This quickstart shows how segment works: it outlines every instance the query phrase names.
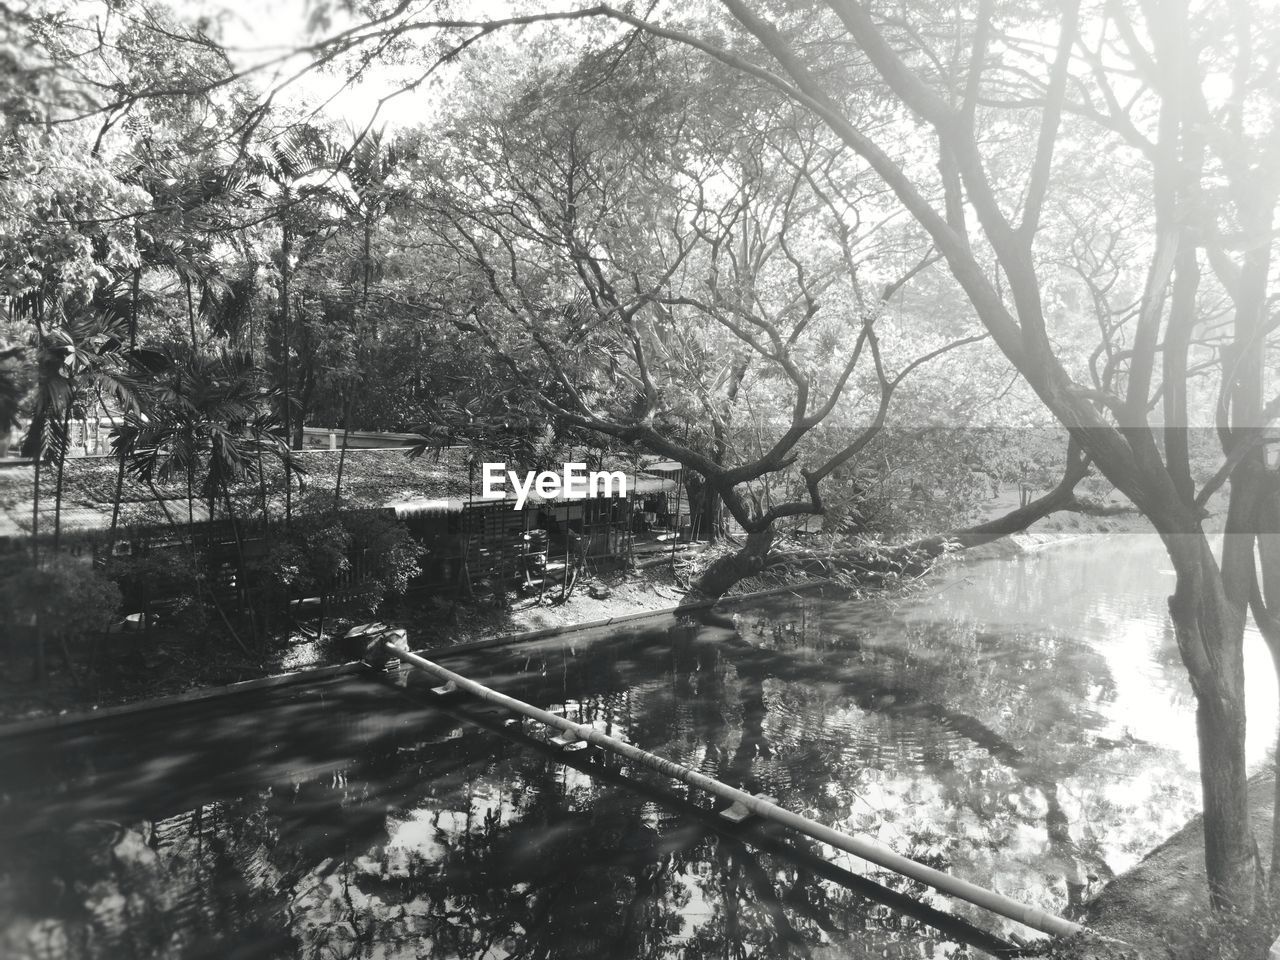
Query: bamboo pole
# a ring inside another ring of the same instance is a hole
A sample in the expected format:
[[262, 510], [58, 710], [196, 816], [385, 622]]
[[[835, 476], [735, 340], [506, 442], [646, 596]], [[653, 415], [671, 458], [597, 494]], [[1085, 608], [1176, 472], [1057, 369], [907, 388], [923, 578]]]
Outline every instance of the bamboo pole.
[[912, 860], [874, 842], [853, 837], [785, 809], [761, 797], [752, 795], [606, 734], [592, 726], [571, 721], [501, 693], [413, 653], [379, 641], [381, 652], [418, 668], [477, 697], [608, 750], [669, 777], [729, 801], [750, 812], [897, 873], [927, 884], [942, 892], [1051, 935], [1069, 937], [1083, 932], [1083, 926]]
[[[443, 704], [440, 712], [544, 755], [556, 757], [559, 762], [602, 782], [628, 790], [676, 811], [732, 843], [753, 847], [780, 857], [865, 898], [933, 927], [949, 939], [955, 939], [995, 957], [1019, 955], [1019, 948], [1014, 944], [976, 926], [966, 918], [936, 908], [827, 860], [818, 853], [766, 831], [743, 832], [747, 825], [732, 822], [665, 787], [582, 757], [582, 753], [563, 753], [557, 746], [506, 726], [491, 715], [478, 712], [472, 713]], [[707, 834], [701, 834], [691, 842], [696, 842]]]

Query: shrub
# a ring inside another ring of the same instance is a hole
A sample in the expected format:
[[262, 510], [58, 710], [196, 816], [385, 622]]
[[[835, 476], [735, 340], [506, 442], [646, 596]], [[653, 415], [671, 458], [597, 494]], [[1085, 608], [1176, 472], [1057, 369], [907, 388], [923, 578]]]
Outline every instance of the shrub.
[[[263, 559], [261, 567], [271, 582], [295, 595], [324, 595], [335, 591], [358, 557], [363, 561], [364, 579], [353, 586], [357, 601], [367, 612], [375, 612], [387, 596], [403, 594], [411, 580], [420, 573], [418, 561], [424, 551], [404, 526], [392, 518], [368, 511], [334, 512], [325, 493], [323, 501], [304, 501], [289, 538], [277, 543]], [[307, 507], [316, 508], [314, 512], [306, 512]]]
[[388, 517], [371, 514], [356, 521], [351, 531], [354, 549], [363, 552], [368, 578], [370, 611], [374, 612], [385, 597], [402, 595], [414, 577], [422, 573], [418, 562], [425, 550], [412, 536], [404, 525]]
[[51, 557], [40, 569], [29, 568], [11, 572], [0, 584], [0, 599], [10, 628], [27, 625], [39, 616], [47, 635], [71, 643], [106, 630], [121, 606], [121, 592], [117, 585], [86, 561], [66, 556]]
[[109, 557], [100, 569], [102, 574], [118, 586], [123, 596], [126, 612], [148, 608], [150, 604], [160, 602], [164, 604], [166, 622], [180, 622], [185, 629], [200, 631], [208, 624], [209, 613], [197, 592], [195, 584], [199, 571], [189, 552], [182, 549], [160, 547], [120, 556]]

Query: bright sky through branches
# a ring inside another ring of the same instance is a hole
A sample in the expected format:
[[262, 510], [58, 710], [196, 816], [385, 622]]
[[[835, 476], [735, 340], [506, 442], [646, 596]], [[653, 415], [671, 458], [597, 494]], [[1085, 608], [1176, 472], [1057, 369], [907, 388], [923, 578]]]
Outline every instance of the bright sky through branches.
[[[264, 90], [280, 90], [277, 101], [292, 103], [360, 129], [376, 114], [375, 126], [391, 128], [413, 126], [433, 118], [458, 75], [457, 61], [433, 69], [439, 51], [431, 51], [427, 44], [442, 37], [433, 31], [415, 37], [419, 50], [400, 50], [392, 57], [373, 59], [354, 80], [347, 74], [354, 66], [354, 53], [321, 69], [308, 69], [307, 55], [290, 55], [291, 51], [318, 43], [360, 23], [337, 4], [317, 5], [316, 0], [165, 0], [181, 19], [207, 18], [218, 26], [216, 34], [239, 70], [251, 70], [252, 82]], [[446, 15], [478, 20], [499, 19], [521, 13], [545, 12], [545, 5], [495, 0], [475, 0], [466, 4], [425, 4], [417, 17], [423, 20]], [[517, 46], [535, 30], [557, 30], [571, 37], [584, 31], [581, 23], [562, 23], [501, 30], [484, 37], [478, 46], [488, 49]], [[405, 19], [412, 22], [416, 15], [409, 13]]]
[[[355, 83], [349, 82], [343, 72], [310, 70], [296, 76], [308, 64], [305, 56], [286, 57], [289, 52], [333, 34], [350, 23], [342, 11], [334, 11], [335, 20], [326, 30], [313, 30], [309, 24], [316, 4], [311, 0], [167, 0], [181, 18], [207, 16], [220, 25], [220, 37], [237, 69], [249, 70], [269, 62], [271, 67], [252, 73], [252, 83], [267, 91], [285, 86], [279, 98], [361, 129], [369, 120], [380, 99], [398, 90], [402, 72], [379, 64], [371, 65]], [[390, 127], [407, 126], [421, 121], [432, 112], [437, 93], [430, 89], [396, 94], [381, 106], [378, 123]]]

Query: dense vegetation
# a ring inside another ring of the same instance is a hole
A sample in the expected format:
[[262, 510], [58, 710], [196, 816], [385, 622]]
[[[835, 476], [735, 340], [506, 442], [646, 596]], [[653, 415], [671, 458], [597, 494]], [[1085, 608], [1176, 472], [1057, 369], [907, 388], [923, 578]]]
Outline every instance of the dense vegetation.
[[[1243, 910], [1280, 897], [1280, 830], [1266, 886], [1246, 824], [1242, 636], [1251, 619], [1280, 658], [1280, 476], [1267, 462], [1268, 429], [1280, 410], [1273, 256], [1280, 165], [1275, 154], [1276, 35], [1265, 3], [876, 4], [756, 5], [657, 4], [643, 19], [628, 8], [584, 7], [499, 21], [468, 20], [465, 5], [316, 4], [305, 54], [249, 65], [223, 45], [219, 25], [138, 1], [87, 10], [45, 2], [3, 14], [0, 39], [0, 275], [6, 307], [0, 365], [0, 427], [21, 423], [24, 452], [35, 458], [37, 495], [61, 501], [71, 420], [102, 406], [114, 416], [118, 482], [177, 484], [215, 516], [256, 509], [233, 491], [281, 475], [285, 516], [292, 516], [302, 426], [418, 431], [430, 443], [472, 443], [533, 466], [569, 443], [672, 457], [687, 465], [701, 515], [730, 517], [742, 535], [692, 586], [716, 597], [743, 577], [796, 557], [790, 531], [816, 515], [832, 541], [806, 550], [833, 561], [870, 553], [864, 537], [910, 539], [927, 551], [1009, 533], [1054, 510], [1082, 508], [1076, 489], [1091, 472], [1132, 501], [1164, 539], [1178, 580], [1169, 611], [1198, 702], [1210, 884], [1216, 905]], [[372, 106], [354, 129], [312, 106], [323, 81], [415, 99], [425, 120], [385, 125]], [[1010, 516], [972, 526], [974, 506], [1009, 481], [1038, 489]], [[31, 536], [33, 574], [64, 578], [57, 510], [50, 542]], [[1209, 503], [1229, 490], [1221, 551], [1210, 544]]]

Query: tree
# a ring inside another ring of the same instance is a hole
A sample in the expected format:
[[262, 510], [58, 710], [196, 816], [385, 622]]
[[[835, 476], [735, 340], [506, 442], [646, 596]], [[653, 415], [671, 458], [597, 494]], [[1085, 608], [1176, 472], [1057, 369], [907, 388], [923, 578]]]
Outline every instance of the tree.
[[[729, 107], [722, 95], [731, 78], [718, 69], [686, 86], [675, 80], [698, 69], [689, 57], [632, 40], [516, 83], [504, 99], [490, 86], [450, 127], [450, 147], [426, 198], [468, 285], [453, 299], [471, 305], [454, 323], [473, 334], [558, 421], [680, 461], [700, 476], [749, 535], [741, 550], [714, 563], [694, 583], [697, 595], [716, 597], [767, 564], [778, 522], [822, 512], [822, 483], [865, 448], [884, 425], [894, 392], [921, 363], [981, 338], [975, 334], [915, 346], [896, 334], [882, 309], [900, 288], [935, 261], [929, 252], [870, 292], [866, 251], [882, 236], [859, 172], [842, 164], [840, 151], [818, 124], [764, 86], [744, 90], [746, 107]], [[836, 413], [863, 423], [826, 449], [804, 446], [807, 436]], [[735, 421], [752, 399], [764, 413], [739, 433]], [[881, 343], [889, 336], [896, 352], [887, 358]]]
[[[32, 403], [31, 420], [22, 453], [38, 461], [50, 460], [56, 469], [55, 512], [52, 548], [56, 552], [60, 546], [63, 470], [71, 447], [70, 422], [77, 407], [81, 410], [93, 399], [108, 395], [125, 408], [135, 405], [134, 390], [122, 356], [121, 325], [119, 318], [97, 313], [83, 304], [72, 306], [60, 298], [52, 301], [48, 316], [40, 319], [45, 310], [38, 307], [36, 331], [37, 382]], [[39, 492], [36, 488], [34, 510], [39, 510]], [[38, 525], [32, 537], [38, 537]]]
[[[371, 311], [371, 287], [381, 279], [384, 250], [375, 242], [381, 223], [405, 194], [394, 182], [401, 159], [400, 145], [389, 141], [381, 130], [352, 135], [342, 179], [346, 188], [337, 187], [332, 191], [342, 215], [343, 229], [339, 249], [338, 288], [323, 299], [332, 345], [321, 378], [337, 397], [343, 435], [334, 492], [334, 509], [340, 503], [342, 480], [355, 402], [363, 384], [371, 382], [380, 372], [369, 362], [380, 337], [379, 314]], [[338, 314], [337, 323], [329, 314], [331, 310]]]
[[[1263, 532], [1276, 511], [1280, 488], [1266, 474], [1262, 438], [1280, 403], [1266, 400], [1268, 336], [1274, 329], [1267, 298], [1277, 189], [1274, 139], [1260, 104], [1266, 95], [1264, 16], [1246, 3], [1233, 4], [1230, 30], [1193, 14], [1188, 3], [1089, 7], [1091, 38], [1081, 31], [1081, 4], [1017, 15], [988, 2], [950, 12], [928, 6], [900, 15], [848, 0], [833, 0], [821, 13], [779, 21], [761, 16], [740, 0], [724, 0], [745, 53], [684, 33], [679, 38], [765, 82], [808, 110], [878, 174], [933, 242], [992, 338], [1092, 462], [1137, 505], [1162, 537], [1177, 575], [1169, 610], [1197, 697], [1209, 879], [1214, 904], [1248, 910], [1255, 900], [1255, 851], [1246, 813], [1242, 636], [1249, 610], [1275, 650], [1280, 558]], [[1147, 278], [1115, 391], [1080, 383], [1064, 366], [1051, 334], [1037, 246], [1050, 213], [1046, 201], [1068, 181], [1052, 176], [1066, 110], [1088, 121], [1086, 130], [1139, 153], [1149, 166], [1152, 217]], [[1202, 259], [1227, 291], [1235, 308], [1220, 370], [1217, 426], [1224, 456], [1219, 472], [1197, 492], [1190, 479], [1185, 378], [1198, 327]], [[856, 69], [873, 72], [919, 132], [930, 137], [939, 183], [920, 177], [888, 138], [876, 138], [858, 123], [848, 96], [801, 41], [814, 30], [837, 31], [858, 52]], [[1013, 205], [988, 131], [1001, 125], [1032, 130], [1034, 148], [1014, 177], [1022, 202]], [[1231, 485], [1222, 563], [1215, 558], [1204, 525], [1204, 503], [1229, 478]], [[1050, 54], [1019, 39], [1017, 30], [1057, 30]], [[609, 14], [659, 36], [673, 31], [619, 11]], [[939, 57], [928, 37], [940, 37], [953, 55]], [[1210, 83], [1216, 69], [1232, 77], [1226, 86]], [[1151, 422], [1154, 406], [1163, 413], [1163, 424]]]
[[243, 589], [248, 580], [240, 522], [232, 492], [237, 486], [260, 480], [265, 454], [283, 461], [287, 473], [296, 467], [286, 448], [272, 433], [278, 426], [268, 411], [276, 400], [246, 356], [224, 352], [190, 351], [184, 344], [166, 352], [153, 351], [148, 359], [153, 377], [145, 386], [143, 407], [116, 429], [115, 441], [131, 473], [156, 493], [156, 485], [181, 480], [185, 486], [188, 530], [193, 567], [196, 553], [195, 502], [197, 495], [205, 505], [211, 522], [221, 504], [235, 540], [241, 598], [257, 631], [249, 593]]

